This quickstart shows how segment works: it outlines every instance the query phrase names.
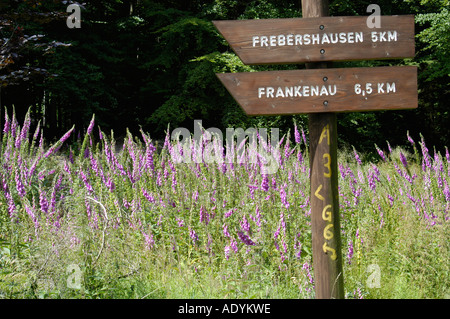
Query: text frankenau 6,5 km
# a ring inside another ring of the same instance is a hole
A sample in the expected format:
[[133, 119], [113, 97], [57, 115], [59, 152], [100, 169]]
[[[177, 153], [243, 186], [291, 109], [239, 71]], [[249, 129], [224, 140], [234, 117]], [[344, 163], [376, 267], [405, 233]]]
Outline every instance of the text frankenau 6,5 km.
[[190, 305], [187, 303], [184, 305], [180, 305], [178, 309], [178, 314], [203, 314], [208, 317], [213, 311], [218, 312], [224, 314], [237, 314], [235, 313], [244, 314], [258, 313], [263, 314], [270, 314], [270, 304], [239, 304], [233, 303], [229, 304], [225, 304], [220, 308], [213, 308], [213, 306]]

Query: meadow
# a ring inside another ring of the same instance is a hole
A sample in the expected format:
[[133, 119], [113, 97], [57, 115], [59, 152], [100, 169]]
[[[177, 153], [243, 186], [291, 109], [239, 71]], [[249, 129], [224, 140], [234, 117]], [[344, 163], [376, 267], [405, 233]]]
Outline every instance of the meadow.
[[[32, 128], [29, 113], [22, 124], [5, 111], [5, 123], [1, 134], [0, 199], [0, 298], [314, 298], [314, 270], [312, 264], [310, 219], [308, 142], [302, 129], [294, 124], [291, 132], [281, 138], [277, 146], [259, 143], [274, 154], [279, 169], [273, 175], [262, 174], [263, 159], [251, 144], [230, 145], [227, 153], [220, 143], [214, 146], [219, 156], [217, 162], [180, 162], [180, 156], [186, 156], [178, 143], [172, 143], [169, 133], [165, 141], [155, 142], [142, 130], [140, 137], [129, 134], [119, 146], [112, 131], [108, 134], [95, 125], [94, 116], [86, 132], [75, 138], [75, 127], [54, 144], [46, 146], [40, 124]], [[354, 149], [340, 149], [338, 154], [342, 252], [346, 298], [450, 298], [449, 280], [450, 156], [447, 147], [444, 154], [428, 149], [423, 136], [413, 138], [405, 133], [405, 147], [392, 149], [388, 142], [381, 147], [373, 145], [378, 157], [366, 158]], [[192, 146], [191, 156], [201, 156], [207, 142]], [[240, 160], [226, 161], [226, 155], [236, 159], [241, 152]]]

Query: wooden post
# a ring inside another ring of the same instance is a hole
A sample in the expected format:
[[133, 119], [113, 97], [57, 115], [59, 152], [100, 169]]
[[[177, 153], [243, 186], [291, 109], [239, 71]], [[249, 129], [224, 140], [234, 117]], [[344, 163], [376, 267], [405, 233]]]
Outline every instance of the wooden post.
[[[414, 16], [382, 16], [385, 31], [375, 32], [369, 28], [364, 17], [328, 17], [328, 0], [302, 0], [303, 18], [226, 21], [214, 21], [213, 23], [245, 64], [296, 63], [305, 62], [307, 70], [272, 71], [216, 74], [247, 115], [283, 115], [309, 113], [311, 206], [312, 242], [316, 298], [344, 298], [340, 229], [337, 158], [337, 127], [336, 112], [418, 108], [417, 87], [417, 67], [388, 67], [332, 69], [328, 63], [334, 61], [414, 57]], [[339, 40], [331, 40], [327, 34], [339, 34]], [[353, 34], [358, 30], [358, 42]], [[311, 41], [312, 33], [315, 40]]]
[[[311, 207], [312, 241], [313, 259], [316, 299], [344, 298], [344, 292], [340, 235], [338, 179], [337, 162], [337, 122], [335, 113], [317, 113], [309, 115], [310, 159]], [[328, 16], [328, 0], [302, 0], [302, 12], [303, 18], [308, 18]], [[310, 69], [327, 67], [326, 63], [307, 63], [306, 68]]]

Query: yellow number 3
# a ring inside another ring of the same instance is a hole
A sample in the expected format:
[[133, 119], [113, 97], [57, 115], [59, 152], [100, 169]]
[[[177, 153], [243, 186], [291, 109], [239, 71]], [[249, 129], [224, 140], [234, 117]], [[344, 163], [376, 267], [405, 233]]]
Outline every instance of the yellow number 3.
[[327, 159], [327, 161], [324, 165], [328, 170], [328, 172], [324, 172], [324, 176], [330, 178], [331, 176], [331, 158], [330, 154], [326, 153], [323, 156], [324, 159]]

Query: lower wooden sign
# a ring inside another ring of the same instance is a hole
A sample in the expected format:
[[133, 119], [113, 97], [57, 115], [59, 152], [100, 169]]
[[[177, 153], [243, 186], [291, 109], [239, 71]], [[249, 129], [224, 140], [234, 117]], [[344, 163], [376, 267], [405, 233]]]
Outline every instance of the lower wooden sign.
[[417, 75], [417, 66], [398, 66], [396, 67], [339, 68], [255, 72], [235, 73], [222, 73], [217, 76], [234, 98], [248, 115], [275, 115], [326, 112], [347, 112], [404, 109], [418, 108]]

